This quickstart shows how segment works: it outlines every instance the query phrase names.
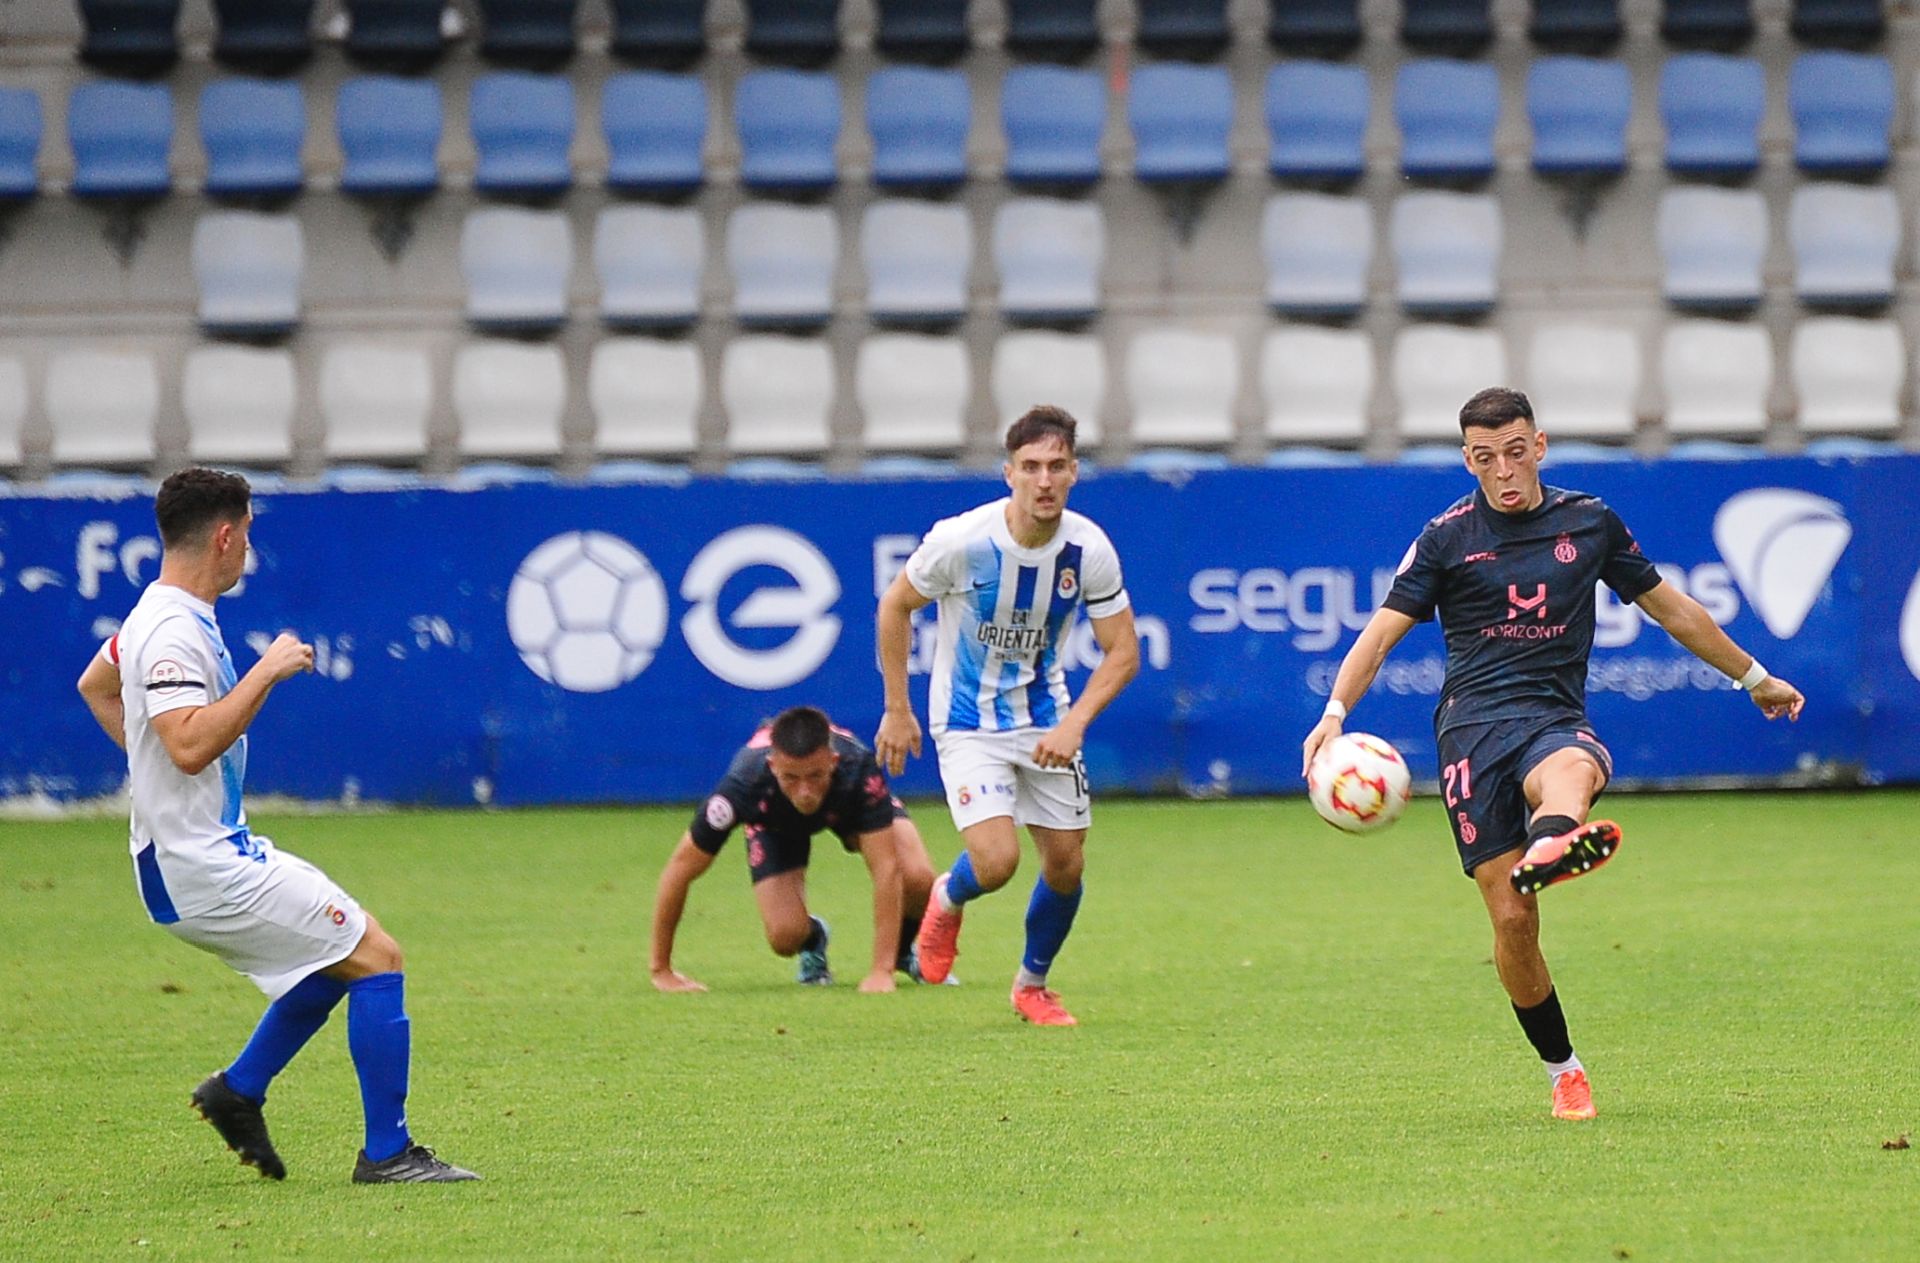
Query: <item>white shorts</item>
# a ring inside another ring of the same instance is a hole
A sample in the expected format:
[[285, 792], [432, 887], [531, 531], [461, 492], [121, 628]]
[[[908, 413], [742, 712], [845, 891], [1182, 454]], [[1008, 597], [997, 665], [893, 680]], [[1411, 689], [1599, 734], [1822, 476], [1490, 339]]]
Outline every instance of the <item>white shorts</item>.
[[270, 852], [268, 875], [248, 904], [219, 908], [168, 924], [164, 928], [194, 946], [210, 952], [239, 973], [246, 975], [271, 999], [278, 999], [309, 975], [350, 956], [365, 932], [367, 917], [359, 905], [313, 864], [278, 849]]
[[1044, 730], [1026, 727], [1005, 731], [949, 731], [935, 737], [939, 765], [955, 827], [963, 831], [975, 823], [999, 816], [1011, 816], [1017, 825], [1066, 830], [1087, 829], [1090, 824], [1090, 799], [1083, 764], [1078, 755], [1070, 768], [1042, 768], [1033, 761], [1033, 751]]

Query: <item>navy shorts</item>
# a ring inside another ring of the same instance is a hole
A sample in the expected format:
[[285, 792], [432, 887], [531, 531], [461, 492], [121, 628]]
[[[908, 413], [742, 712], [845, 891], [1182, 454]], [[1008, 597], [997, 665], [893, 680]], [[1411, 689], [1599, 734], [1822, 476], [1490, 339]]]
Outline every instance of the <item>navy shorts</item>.
[[[806, 869], [810, 861], [811, 835], [795, 830], [778, 830], [751, 824], [744, 827], [750, 876], [753, 883], [790, 871]], [[908, 811], [897, 796], [892, 799], [894, 820], [907, 818]], [[850, 853], [858, 851], [857, 835], [842, 838], [843, 847]]]
[[1440, 735], [1441, 791], [1463, 868], [1470, 877], [1480, 864], [1526, 844], [1532, 812], [1524, 794], [1524, 782], [1532, 770], [1557, 751], [1573, 746], [1592, 754], [1609, 781], [1612, 773], [1612, 757], [1590, 727], [1558, 717], [1547, 720], [1521, 719], [1457, 726]]

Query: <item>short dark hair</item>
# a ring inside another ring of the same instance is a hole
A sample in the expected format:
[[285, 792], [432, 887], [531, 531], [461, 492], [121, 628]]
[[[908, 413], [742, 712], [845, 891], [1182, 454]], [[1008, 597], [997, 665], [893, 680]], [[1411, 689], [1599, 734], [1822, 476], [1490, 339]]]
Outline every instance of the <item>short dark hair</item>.
[[187, 543], [212, 526], [225, 521], [239, 522], [247, 516], [250, 506], [250, 487], [245, 478], [237, 474], [200, 467], [191, 467], [175, 472], [163, 481], [155, 498], [155, 517], [164, 546], [173, 547]]
[[1463, 434], [1471, 427], [1496, 429], [1517, 419], [1524, 419], [1530, 423], [1534, 423], [1534, 413], [1530, 402], [1524, 392], [1504, 387], [1490, 387], [1477, 392], [1460, 408], [1459, 421]]
[[1070, 455], [1075, 454], [1077, 421], [1066, 410], [1054, 405], [1038, 405], [1031, 408], [1011, 425], [1006, 435], [1005, 444], [1006, 452], [1010, 455], [1027, 445], [1051, 437], [1058, 437]]
[[771, 743], [774, 749], [789, 757], [800, 758], [811, 756], [829, 745], [831, 736], [831, 722], [825, 712], [816, 707], [803, 705], [793, 707], [781, 713], [773, 720], [770, 731]]

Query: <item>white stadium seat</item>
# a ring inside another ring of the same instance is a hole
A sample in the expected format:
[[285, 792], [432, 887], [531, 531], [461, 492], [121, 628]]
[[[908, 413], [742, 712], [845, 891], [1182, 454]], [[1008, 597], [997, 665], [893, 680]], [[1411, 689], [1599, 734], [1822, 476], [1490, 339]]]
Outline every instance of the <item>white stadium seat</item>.
[[1051, 320], [1088, 318], [1102, 307], [1100, 278], [1105, 257], [1105, 227], [1098, 202], [1018, 197], [1003, 204], [996, 214], [993, 233], [993, 251], [999, 283], [999, 304], [1003, 314], [1018, 319]]
[[1415, 325], [1402, 330], [1394, 344], [1390, 372], [1399, 409], [1399, 433], [1409, 440], [1447, 440], [1459, 442], [1459, 410], [1469, 397], [1488, 386], [1506, 383], [1509, 376], [1504, 342], [1495, 330], [1465, 329], [1442, 325]]
[[452, 400], [459, 424], [459, 450], [466, 456], [509, 458], [538, 458], [558, 455], [561, 445], [561, 423], [566, 401], [566, 372], [560, 348], [549, 345], [531, 345], [502, 341], [485, 341], [463, 345], [456, 354], [453, 373]]
[[967, 408], [970, 392], [970, 358], [965, 344], [959, 338], [880, 333], [865, 340], [858, 349], [854, 392], [864, 420], [864, 447], [870, 451], [954, 451], [965, 445]]
[[1896, 260], [1900, 238], [1900, 214], [1894, 189], [1884, 186], [1864, 187], [1831, 182], [1800, 185], [1793, 193], [1789, 221], [1795, 268], [1795, 290], [1802, 302], [1871, 305], [1887, 302], [1894, 293]]
[[968, 307], [968, 277], [972, 260], [971, 234], [967, 210], [961, 205], [902, 200], [880, 200], [869, 206], [861, 226], [861, 253], [867, 279], [867, 310], [876, 319], [946, 321], [963, 317]]
[[698, 348], [691, 343], [632, 337], [604, 339], [594, 347], [589, 372], [589, 399], [595, 419], [595, 452], [602, 455], [628, 456], [683, 455], [694, 451], [703, 390], [702, 362]]
[[1489, 309], [1497, 302], [1503, 231], [1500, 205], [1491, 194], [1427, 191], [1404, 194], [1396, 199], [1390, 213], [1389, 237], [1395, 264], [1397, 295], [1402, 305], [1415, 312], [1475, 312]]
[[1762, 291], [1762, 268], [1768, 243], [1768, 210], [1763, 196], [1757, 190], [1683, 186], [1665, 189], [1659, 203], [1657, 233], [1660, 252], [1664, 261], [1664, 294], [1671, 303], [1699, 307], [1746, 307], [1758, 302]]
[[52, 429], [52, 459], [61, 464], [102, 463], [117, 464], [151, 461], [155, 454], [155, 425], [159, 407], [159, 378], [153, 356], [144, 352], [85, 350], [55, 353], [47, 367], [46, 406]]
[[1369, 404], [1373, 391], [1375, 367], [1372, 337], [1363, 330], [1292, 327], [1269, 331], [1263, 345], [1261, 359], [1261, 388], [1266, 407], [1265, 434], [1276, 443], [1361, 442], [1366, 438]]
[[304, 266], [304, 244], [300, 221], [290, 214], [229, 210], [205, 211], [195, 223], [191, 246], [192, 267], [199, 295], [198, 320], [209, 329], [240, 332], [275, 332], [293, 328], [299, 321], [301, 283]]
[[427, 449], [427, 431], [434, 393], [433, 370], [425, 350], [366, 342], [329, 347], [321, 361], [319, 399], [325, 434], [325, 452], [330, 459], [371, 459], [412, 460], [423, 456]]
[[1125, 373], [1133, 413], [1132, 438], [1140, 446], [1209, 446], [1229, 443], [1234, 435], [1233, 409], [1239, 386], [1238, 352], [1231, 336], [1178, 329], [1160, 329], [1137, 334], [1129, 346]]
[[292, 455], [292, 425], [296, 407], [296, 382], [291, 351], [226, 346], [196, 347], [187, 357], [183, 371], [182, 402], [188, 425], [190, 454], [197, 459], [282, 463]]
[[1299, 314], [1339, 314], [1355, 312], [1366, 306], [1374, 243], [1374, 228], [1370, 204], [1365, 198], [1318, 193], [1291, 192], [1274, 194], [1263, 211], [1261, 240], [1267, 269], [1267, 302], [1278, 311]]
[[770, 335], [751, 335], [730, 339], [722, 356], [721, 393], [728, 420], [728, 448], [735, 454], [764, 455], [818, 454], [826, 450], [830, 436], [830, 416], [835, 390], [833, 362], [827, 345], [821, 341]]
[[1720, 435], [1753, 437], [1765, 431], [1774, 371], [1773, 345], [1766, 329], [1759, 325], [1711, 320], [1691, 320], [1672, 324], [1663, 337], [1661, 374], [1664, 399], [1662, 413], [1666, 430], [1673, 436]]
[[30, 401], [26, 365], [19, 357], [0, 355], [0, 467], [18, 466], [23, 457], [22, 435]]
[[1630, 329], [1586, 325], [1551, 325], [1534, 330], [1528, 353], [1527, 388], [1539, 422], [1552, 436], [1627, 440], [1633, 436], [1642, 369], [1638, 338]]
[[1076, 445], [1084, 450], [1098, 447], [1103, 433], [1103, 412], [1107, 389], [1107, 363], [1101, 339], [1093, 335], [1034, 330], [1005, 333], [995, 345], [990, 372], [990, 389], [1000, 432], [1036, 404], [1050, 404], [1066, 410], [1077, 422]]
[[552, 329], [566, 320], [572, 255], [569, 221], [562, 211], [490, 206], [470, 210], [463, 224], [460, 243], [461, 265], [467, 288], [467, 319], [482, 327]]
[[699, 318], [705, 246], [703, 222], [699, 212], [693, 208], [621, 204], [604, 207], [597, 218], [593, 245], [595, 266], [600, 285], [602, 318], [612, 324], [639, 326], [688, 324]]
[[838, 221], [831, 207], [751, 203], [736, 208], [727, 222], [726, 253], [734, 287], [733, 311], [741, 322], [768, 324], [808, 324], [825, 322], [832, 314], [834, 277], [838, 259]]
[[1798, 424], [1802, 433], [1882, 434], [1898, 428], [1901, 419], [1900, 398], [1906, 375], [1906, 355], [1900, 329], [1894, 322], [1841, 317], [1804, 318], [1794, 329], [1789, 353], [1792, 381], [1798, 401]]

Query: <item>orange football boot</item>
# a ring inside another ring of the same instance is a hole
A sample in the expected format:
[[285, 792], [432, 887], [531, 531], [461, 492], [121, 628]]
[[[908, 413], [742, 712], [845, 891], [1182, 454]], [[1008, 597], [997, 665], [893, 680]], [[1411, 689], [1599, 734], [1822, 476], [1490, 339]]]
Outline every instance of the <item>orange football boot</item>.
[[1548, 886], [1576, 878], [1601, 867], [1616, 853], [1623, 841], [1620, 827], [1610, 820], [1590, 822], [1564, 834], [1538, 840], [1525, 853], [1510, 875], [1510, 884], [1521, 894], [1537, 893]]
[[1020, 986], [1016, 983], [1010, 995], [1014, 1010], [1024, 1020], [1038, 1026], [1077, 1026], [1077, 1019], [1062, 1007], [1058, 993], [1041, 986]]
[[948, 879], [944, 873], [937, 881], [928, 901], [915, 942], [920, 976], [927, 983], [938, 985], [947, 981], [958, 953], [957, 941], [962, 922], [963, 909], [959, 907], [950, 912], [943, 909], [939, 897]]
[[1558, 1119], [1580, 1121], [1593, 1119], [1597, 1114], [1592, 1101], [1590, 1084], [1583, 1070], [1576, 1068], [1558, 1076], [1554, 1081], [1552, 1096], [1552, 1116]]

